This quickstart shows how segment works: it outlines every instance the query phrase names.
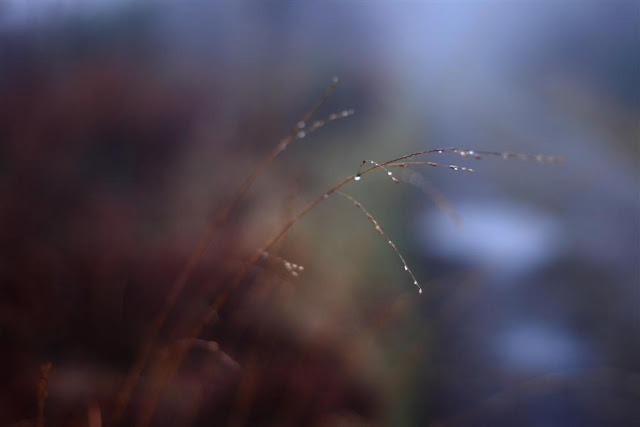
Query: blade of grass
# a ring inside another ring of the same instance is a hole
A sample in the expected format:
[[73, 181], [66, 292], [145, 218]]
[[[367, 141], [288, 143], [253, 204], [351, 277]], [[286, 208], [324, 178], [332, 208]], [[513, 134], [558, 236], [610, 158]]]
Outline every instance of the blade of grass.
[[404, 270], [410, 275], [414, 285], [418, 288], [420, 295], [423, 291], [412, 271], [407, 264], [404, 258], [393, 241], [389, 239], [382, 229], [379, 225], [376, 219], [364, 208], [361, 203], [351, 196], [336, 189], [335, 193], [340, 195], [344, 197], [353, 203], [357, 208], [363, 212], [368, 219], [373, 225], [377, 233], [384, 238], [392, 249], [393, 249], [400, 259], [404, 267]]
[[[444, 148], [420, 151], [401, 156], [381, 163], [375, 164], [365, 170], [349, 176], [338, 182], [310, 202], [288, 221], [283, 226], [277, 233], [252, 255], [235, 277], [230, 286], [225, 290], [214, 300], [198, 325], [193, 331], [193, 338], [197, 338], [204, 327], [224, 304], [229, 296], [230, 292], [234, 290], [247, 275], [251, 269], [260, 258], [263, 252], [268, 252], [284, 235], [298, 221], [321, 202], [350, 182], [375, 170], [396, 164], [400, 167], [401, 161], [424, 155], [449, 152], [454, 153], [474, 153], [474, 151], [455, 148]], [[561, 157], [510, 153], [493, 152], [481, 151], [476, 153], [506, 158], [515, 158], [525, 160], [533, 160], [542, 162], [555, 163], [563, 161]], [[469, 170], [455, 165], [445, 165], [453, 170]], [[423, 164], [440, 165], [434, 162], [424, 162]], [[418, 164], [423, 162], [404, 162], [408, 164]]]
[[[548, 163], [556, 163], [562, 161], [561, 157], [481, 151], [477, 152], [455, 148], [444, 148], [416, 152], [405, 155], [380, 163], [375, 163], [370, 167], [364, 170], [359, 170], [356, 174], [348, 176], [335, 184], [310, 202], [284, 224], [280, 230], [250, 257], [228, 287], [219, 294], [210, 305], [198, 324], [194, 327], [188, 339], [195, 340], [199, 337], [205, 327], [214, 317], [240, 283], [244, 280], [257, 261], [267, 252], [302, 218], [324, 200], [352, 181], [357, 181], [363, 176], [377, 169], [383, 169], [389, 171], [384, 167], [404, 167], [410, 164], [423, 164], [433, 166], [444, 166], [456, 171], [473, 171], [468, 168], [454, 165], [441, 164], [434, 162], [401, 162], [404, 160], [411, 159], [419, 156], [437, 153], [455, 153], [466, 157], [470, 155], [477, 159], [482, 158], [475, 155], [487, 155], [501, 157], [507, 159], [515, 158], [523, 160], [531, 160]], [[173, 366], [167, 368], [165, 379], [165, 385], [176, 373], [190, 349], [188, 346], [181, 346], [175, 357]], [[147, 424], [138, 424], [144, 426]]]

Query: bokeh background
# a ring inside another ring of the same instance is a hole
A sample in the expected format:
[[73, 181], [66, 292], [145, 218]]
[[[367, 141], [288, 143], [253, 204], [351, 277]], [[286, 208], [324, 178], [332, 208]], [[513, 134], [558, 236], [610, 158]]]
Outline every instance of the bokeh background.
[[[260, 261], [200, 337], [221, 349], [213, 353], [206, 343], [192, 350], [176, 377], [166, 386], [151, 425], [608, 426], [640, 426], [640, 142], [640, 7], [637, 2], [170, 2], [2, 0], [0, 10], [0, 425], [28, 425], [36, 419], [40, 365], [52, 362], [44, 413], [46, 425], [110, 425], [114, 398], [172, 284], [209, 221], [233, 196], [248, 173], [289, 131], [337, 75], [342, 83], [316, 117], [353, 108], [357, 114], [333, 123], [294, 143], [264, 172], [214, 240], [162, 330], [159, 345], [169, 347], [188, 333], [214, 297], [225, 289], [247, 258], [307, 202], [356, 169], [364, 158], [382, 161], [415, 151], [444, 147], [562, 155], [567, 161], [560, 165], [485, 157], [480, 161], [444, 154], [428, 159], [474, 167], [476, 174], [426, 167], [397, 171], [401, 185], [394, 185], [383, 172], [371, 174], [344, 189], [363, 203], [401, 250], [426, 291], [420, 296], [395, 255], [364, 216], [346, 200], [333, 195], [296, 224], [272, 252], [306, 268], [296, 279], [274, 258]], [[146, 369], [122, 423], [136, 425], [154, 374]], [[459, 219], [458, 225], [442, 207], [444, 196]]]

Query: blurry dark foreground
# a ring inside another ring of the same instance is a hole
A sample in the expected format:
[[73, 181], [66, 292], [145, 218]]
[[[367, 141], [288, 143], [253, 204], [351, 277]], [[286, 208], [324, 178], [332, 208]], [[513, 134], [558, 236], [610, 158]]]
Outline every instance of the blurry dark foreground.
[[[292, 123], [283, 108], [309, 107], [330, 79], [315, 84], [299, 105], [286, 105], [279, 95], [246, 89], [239, 96], [229, 88], [235, 83], [212, 77], [217, 67], [189, 71], [165, 63], [146, 17], [135, 12], [121, 17], [74, 21], [5, 32], [2, 41], [0, 156], [2, 260], [0, 266], [2, 297], [0, 305], [2, 385], [0, 389], [0, 425], [37, 422], [38, 403], [48, 391], [44, 410], [46, 425], [109, 425], [114, 398], [172, 284], [212, 215], [230, 198], [257, 159], [281, 138]], [[378, 398], [346, 362], [348, 344], [338, 337], [308, 338], [274, 307], [282, 306], [296, 286], [281, 265], [258, 266], [259, 278], [243, 285], [253, 290], [236, 292], [203, 335], [163, 394], [152, 421], [156, 425], [256, 425], [284, 425], [353, 423], [375, 418]], [[170, 347], [198, 322], [209, 302], [237, 272], [241, 260], [269, 234], [280, 220], [253, 218], [254, 203], [252, 194], [234, 213], [196, 270], [161, 334], [160, 347]], [[293, 208], [281, 199], [301, 185], [289, 178], [278, 185], [279, 177], [267, 175], [256, 185], [263, 201], [280, 204], [281, 219]], [[133, 424], [149, 389], [146, 369], [123, 422]], [[270, 190], [276, 184], [283, 193], [270, 201]], [[244, 237], [253, 228], [258, 237]], [[302, 260], [307, 249], [296, 249]]]

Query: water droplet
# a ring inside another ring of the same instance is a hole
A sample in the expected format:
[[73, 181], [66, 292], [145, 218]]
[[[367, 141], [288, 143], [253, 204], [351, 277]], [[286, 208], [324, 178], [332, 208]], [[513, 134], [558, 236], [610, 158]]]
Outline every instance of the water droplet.
[[297, 134], [297, 137], [300, 139], [304, 138], [306, 135], [307, 134], [303, 131], [299, 131]]
[[452, 165], [449, 167], [454, 171], [458, 171], [459, 169], [459, 167]]
[[418, 286], [418, 284], [417, 280], [414, 280], [414, 285]]
[[422, 289], [419, 289], [419, 294], [422, 294], [423, 293]]
[[335, 75], [332, 79], [332, 83], [335, 84], [337, 84], [339, 82], [339, 78], [336, 76]]
[[361, 178], [362, 177], [358, 175], [357, 174], [354, 178], [355, 181], [359, 181]]
[[324, 194], [323, 194], [322, 198], [325, 199], [326, 199], [330, 196], [326, 193]]
[[468, 155], [472, 155], [471, 156], [475, 155], [475, 152], [473, 150], [469, 150], [471, 151], [468, 151]]
[[408, 271], [408, 267], [406, 266], [404, 266], [404, 270], [407, 271]]
[[303, 121], [299, 121], [297, 124], [297, 127], [300, 129], [304, 129], [306, 125], [307, 124]]
[[392, 174], [392, 173], [393, 172], [389, 171], [387, 172], [390, 177]]

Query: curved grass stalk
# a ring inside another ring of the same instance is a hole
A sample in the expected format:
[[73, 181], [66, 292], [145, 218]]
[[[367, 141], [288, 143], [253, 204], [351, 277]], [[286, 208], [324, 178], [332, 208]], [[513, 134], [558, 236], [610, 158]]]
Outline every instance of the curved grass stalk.
[[[378, 169], [384, 169], [390, 167], [405, 167], [409, 165], [426, 165], [447, 167], [455, 171], [473, 171], [466, 167], [430, 162], [402, 161], [425, 155], [438, 153], [455, 153], [465, 157], [471, 156], [476, 159], [481, 159], [481, 156], [495, 156], [510, 159], [532, 160], [547, 163], [557, 163], [562, 161], [562, 157], [483, 151], [463, 150], [456, 148], [443, 148], [416, 152], [405, 155], [380, 163], [375, 163], [371, 167], [348, 176], [335, 184], [310, 202], [291, 218], [261, 247], [255, 251], [235, 277], [229, 286], [218, 295], [210, 305], [198, 324], [193, 329], [187, 340], [197, 340], [205, 327], [214, 317], [225, 303], [231, 294], [245, 278], [264, 253], [269, 251], [297, 222], [318, 205], [351, 181], [359, 181], [361, 177]], [[181, 346], [173, 360], [173, 365], [167, 368], [163, 376], [163, 384], [157, 388], [152, 404], [138, 425], [143, 426], [147, 425], [153, 412], [155, 405], [167, 383], [172, 379], [190, 350], [190, 346]]]
[[[218, 310], [223, 306], [230, 294], [248, 274], [250, 270], [260, 258], [263, 252], [268, 252], [286, 233], [293, 225], [324, 200], [347, 184], [375, 170], [393, 166], [401, 167], [411, 164], [427, 164], [433, 166], [440, 166], [441, 164], [434, 162], [404, 162], [402, 161], [420, 156], [437, 153], [456, 153], [464, 157], [471, 156], [479, 160], [481, 155], [495, 156], [507, 159], [514, 158], [524, 160], [532, 160], [547, 163], [558, 163], [563, 161], [563, 157], [555, 156], [534, 155], [504, 152], [463, 150], [458, 148], [441, 148], [414, 152], [382, 163], [378, 163], [354, 175], [350, 175], [335, 184], [310, 202], [282, 226], [280, 230], [250, 257], [244, 266], [236, 276], [229, 287], [225, 290], [214, 300], [198, 325], [194, 328], [192, 337], [197, 338], [205, 326], [213, 317]], [[453, 170], [469, 171], [469, 169], [454, 165], [445, 165]]]
[[377, 233], [385, 239], [390, 247], [392, 248], [400, 259], [405, 269], [411, 277], [413, 281], [413, 284], [417, 287], [420, 294], [423, 292], [422, 288], [419, 284], [414, 274], [407, 264], [405, 259], [399, 251], [397, 247], [393, 241], [389, 239], [382, 229], [379, 225], [376, 219], [364, 208], [361, 203], [351, 196], [338, 190], [334, 192], [344, 197], [353, 203], [358, 209], [364, 213], [367, 218], [373, 225]]

